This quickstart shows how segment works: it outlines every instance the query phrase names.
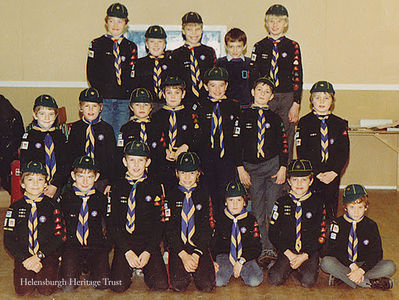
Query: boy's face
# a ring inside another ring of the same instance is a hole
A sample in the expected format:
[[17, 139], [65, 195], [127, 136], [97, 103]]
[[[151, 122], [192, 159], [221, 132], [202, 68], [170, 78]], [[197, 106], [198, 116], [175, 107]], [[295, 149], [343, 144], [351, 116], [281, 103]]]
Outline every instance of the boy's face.
[[330, 94], [325, 92], [313, 92], [311, 96], [313, 108], [318, 114], [323, 115], [328, 114], [331, 108], [331, 107], [333, 100]]
[[98, 117], [102, 110], [102, 104], [100, 104], [93, 102], [81, 102], [80, 105], [80, 109], [85, 119], [90, 122], [94, 120]]
[[132, 111], [133, 109], [134, 116], [140, 119], [145, 119], [150, 115], [152, 108], [152, 104], [150, 103], [143, 103], [139, 102], [141, 103], [132, 103], [131, 105]]
[[164, 53], [165, 47], [166, 47], [166, 43], [165, 39], [148, 38], [147, 40], [146, 38], [145, 44], [148, 49], [150, 54], [157, 57]]
[[202, 24], [194, 23], [188, 23], [183, 26], [182, 31], [186, 38], [186, 42], [192, 45], [199, 43], [201, 39], [203, 31], [203, 26]]
[[72, 171], [71, 174], [72, 177], [75, 182], [77, 187], [84, 193], [86, 193], [91, 190], [100, 175], [98, 172], [97, 174], [92, 170], [86, 169], [85, 168], [83, 172], [76, 172], [76, 173]]
[[216, 80], [211, 80], [206, 84], [205, 85], [205, 89], [209, 92], [209, 96], [217, 100], [221, 99], [224, 96], [228, 86], [228, 84], [226, 81]]
[[179, 184], [188, 189], [194, 186], [195, 182], [196, 183], [199, 176], [199, 171], [197, 170], [188, 172], [177, 170], [179, 171], [176, 171], [178, 179], [179, 179]]
[[43, 129], [47, 129], [51, 128], [54, 123], [57, 116], [57, 115], [54, 109], [46, 107], [40, 107], [38, 111], [37, 112], [33, 112], [33, 116], [41, 128], [42, 127]]
[[245, 205], [245, 202], [243, 197], [242, 196], [238, 196], [236, 197], [230, 197], [226, 198], [226, 203], [227, 207], [232, 214], [235, 215], [239, 214], [242, 210]]
[[37, 198], [40, 194], [42, 194], [44, 190], [47, 185], [46, 180], [46, 176], [42, 174], [32, 173], [33, 174], [29, 174], [26, 176], [21, 184], [21, 187], [26, 190], [25, 191], [29, 197], [33, 198]]
[[310, 177], [310, 174], [309, 176], [299, 177], [292, 177], [288, 178], [288, 183], [290, 184], [292, 193], [298, 198], [304, 195], [309, 189], [314, 179]]
[[125, 19], [114, 17], [108, 17], [106, 23], [108, 31], [112, 36], [117, 37], [118, 37], [123, 34], [127, 26]]
[[243, 42], [241, 41], [230, 41], [232, 42], [227, 42], [226, 49], [228, 53], [228, 54], [232, 56], [232, 58], [240, 58], [243, 53], [245, 46]]
[[264, 83], [261, 82], [257, 84], [255, 88], [251, 90], [251, 93], [254, 98], [254, 103], [259, 106], [263, 107], [266, 106], [269, 101], [273, 99], [274, 95], [270, 86]]
[[365, 213], [366, 209], [367, 210], [366, 206], [364, 202], [360, 202], [362, 203], [351, 203], [347, 204], [346, 209], [349, 215], [353, 220], [357, 221], [361, 219]]
[[124, 156], [122, 160], [125, 167], [127, 167], [128, 173], [130, 174], [133, 179], [138, 179], [142, 177], [144, 173], [146, 168], [150, 165], [151, 161], [151, 159], [143, 156], [127, 155]]
[[286, 27], [288, 24], [285, 17], [272, 15], [267, 17], [265, 23], [270, 35], [274, 38], [278, 38], [282, 36], [284, 32]]
[[180, 88], [178, 87], [170, 86], [166, 86], [163, 92], [166, 102], [167, 105], [173, 108], [174, 108], [180, 105], [182, 100], [184, 97], [186, 92]]

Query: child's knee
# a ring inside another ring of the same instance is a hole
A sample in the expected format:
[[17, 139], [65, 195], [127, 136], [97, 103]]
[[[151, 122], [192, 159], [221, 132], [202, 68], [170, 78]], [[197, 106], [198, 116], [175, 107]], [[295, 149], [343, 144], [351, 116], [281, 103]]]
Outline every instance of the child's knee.
[[334, 262], [334, 258], [329, 256], [326, 256], [321, 260], [320, 267], [325, 273], [332, 273], [329, 271], [333, 268]]
[[278, 273], [280, 272], [273, 271], [269, 271], [268, 276], [268, 283], [272, 285], [279, 286], [277, 285], [282, 285], [285, 281], [283, 274]]

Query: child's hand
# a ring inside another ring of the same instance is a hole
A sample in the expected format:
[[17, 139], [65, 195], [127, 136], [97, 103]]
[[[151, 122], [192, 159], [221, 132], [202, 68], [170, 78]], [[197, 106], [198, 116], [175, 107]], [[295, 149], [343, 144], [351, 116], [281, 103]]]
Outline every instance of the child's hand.
[[53, 185], [49, 184], [44, 190], [44, 194], [49, 197], [52, 198], [53, 198], [57, 190], [57, 187]]
[[238, 168], [237, 166], [238, 175], [239, 173], [239, 178], [241, 182], [243, 185], [248, 187], [251, 186], [251, 178], [249, 174], [244, 168], [243, 166], [239, 166]]
[[148, 252], [147, 251], [143, 251], [138, 258], [140, 262], [140, 264], [139, 268], [143, 268], [148, 262], [150, 258], [151, 254]]
[[183, 250], [178, 254], [182, 261], [184, 266], [185, 270], [190, 273], [195, 271], [198, 266], [199, 257], [197, 260], [198, 255], [195, 254], [191, 255], [187, 253], [187, 252]]
[[240, 276], [240, 275], [243, 265], [241, 264], [237, 261], [234, 266], [233, 271], [234, 271], [233, 274], [235, 278], [239, 278]]
[[299, 117], [299, 110], [300, 106], [297, 102], [293, 102], [293, 103], [290, 109], [288, 114], [288, 118], [290, 123], [296, 123], [298, 121]]
[[306, 261], [308, 258], [308, 254], [306, 253], [302, 253], [294, 256], [296, 257], [291, 261], [290, 260], [290, 265], [292, 269], [296, 269], [300, 267], [304, 261]]
[[278, 184], [283, 184], [285, 182], [286, 178], [286, 168], [285, 166], [281, 166], [279, 170], [276, 174], [272, 176], [272, 178], [276, 178], [276, 179], [275, 183]]
[[140, 261], [136, 254], [131, 250], [130, 250], [125, 253], [125, 257], [130, 266], [130, 267], [135, 268], [140, 268]]
[[104, 195], [109, 196], [109, 194], [111, 190], [111, 185], [107, 185], [105, 189], [104, 190]]
[[213, 262], [215, 271], [216, 274], [219, 270], [219, 265], [215, 262]]
[[175, 159], [175, 154], [174, 152], [169, 150], [170, 149], [166, 149], [166, 160], [171, 161], [175, 161], [176, 157]]
[[287, 249], [284, 253], [285, 256], [289, 259], [290, 263], [291, 263], [291, 262], [296, 256], [291, 250]]
[[325, 182], [323, 183], [328, 184], [334, 180], [338, 175], [336, 172], [332, 171], [328, 171], [328, 172], [323, 173], [323, 178], [322, 182]]
[[184, 144], [179, 147], [178, 148], [175, 153], [174, 156], [174, 157], [176, 161], [178, 157], [181, 153], [186, 152], [187, 152], [189, 148], [188, 145]]
[[33, 272], [38, 273], [42, 268], [42, 264], [40, 260], [37, 255], [34, 255], [24, 260], [22, 263], [26, 270], [35, 271]]
[[364, 281], [364, 277], [365, 271], [362, 269], [358, 267], [357, 269], [353, 270], [349, 273], [347, 275], [350, 280], [357, 284], [362, 283], [360, 282]]

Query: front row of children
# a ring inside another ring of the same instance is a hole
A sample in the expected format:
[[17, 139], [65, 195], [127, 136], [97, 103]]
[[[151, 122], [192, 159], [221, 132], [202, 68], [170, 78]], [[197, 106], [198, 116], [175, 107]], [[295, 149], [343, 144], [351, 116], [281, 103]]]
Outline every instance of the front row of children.
[[[193, 152], [182, 152], [176, 160], [176, 173], [178, 184], [166, 194], [162, 184], [147, 176], [146, 170], [151, 163], [149, 147], [140, 141], [132, 141], [125, 146], [123, 162], [127, 169], [125, 177], [114, 184], [110, 200], [94, 189], [94, 184], [100, 175], [94, 159], [84, 156], [75, 160], [71, 174], [74, 181], [72, 188], [56, 201], [44, 195], [47, 171], [41, 162], [30, 162], [24, 167], [21, 181], [25, 196], [12, 204], [6, 213], [4, 228], [4, 245], [14, 258], [14, 284], [16, 293], [20, 295], [30, 294], [37, 286], [39, 293], [48, 295], [61, 288], [67, 291], [84, 284], [100, 289], [109, 288], [116, 292], [122, 292], [129, 288], [133, 270], [143, 269], [145, 283], [152, 290], [165, 290], [169, 287], [176, 291], [185, 291], [192, 280], [200, 291], [212, 291], [214, 287], [226, 285], [232, 276], [242, 279], [247, 286], [257, 286], [263, 281], [263, 272], [255, 261], [261, 251], [259, 227], [255, 217], [246, 210], [246, 190], [240, 182], [230, 182], [225, 189], [225, 209], [214, 226], [211, 202], [207, 188], [200, 179], [201, 170], [199, 157]], [[364, 215], [368, 207], [367, 193], [361, 185], [353, 184], [346, 187], [343, 196], [345, 214], [332, 223], [328, 233], [326, 229], [325, 206], [318, 193], [312, 193], [310, 189], [313, 179], [312, 164], [306, 160], [293, 160], [288, 167], [288, 181], [291, 191], [277, 200], [272, 211], [269, 232], [269, 238], [278, 251], [278, 259], [268, 272], [268, 282], [273, 285], [282, 285], [292, 272], [304, 287], [311, 287], [317, 282], [319, 263], [319, 249], [328, 240], [327, 255], [321, 261], [321, 268], [330, 275], [330, 285], [335, 285], [342, 281], [354, 288], [358, 286], [385, 289], [393, 288], [393, 281], [389, 278], [395, 271], [395, 265], [392, 261], [382, 260], [381, 240], [376, 223]], [[169, 254], [168, 273], [161, 255], [160, 245], [162, 240]], [[108, 254], [113, 243], [115, 248], [111, 269], [108, 264]], [[82, 283], [80, 277], [83, 271], [88, 274], [88, 279]], [[59, 256], [62, 264], [59, 270]]]

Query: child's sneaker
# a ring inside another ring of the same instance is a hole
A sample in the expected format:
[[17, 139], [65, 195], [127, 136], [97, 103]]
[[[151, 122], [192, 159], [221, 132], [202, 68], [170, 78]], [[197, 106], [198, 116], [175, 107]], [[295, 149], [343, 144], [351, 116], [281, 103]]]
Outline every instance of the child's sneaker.
[[337, 286], [341, 284], [342, 282], [343, 284], [343, 281], [337, 278], [330, 274], [328, 284], [330, 286]]
[[369, 279], [371, 286], [371, 288], [386, 290], [393, 288], [394, 283], [392, 279], [388, 277], [380, 277], [382, 278]]

